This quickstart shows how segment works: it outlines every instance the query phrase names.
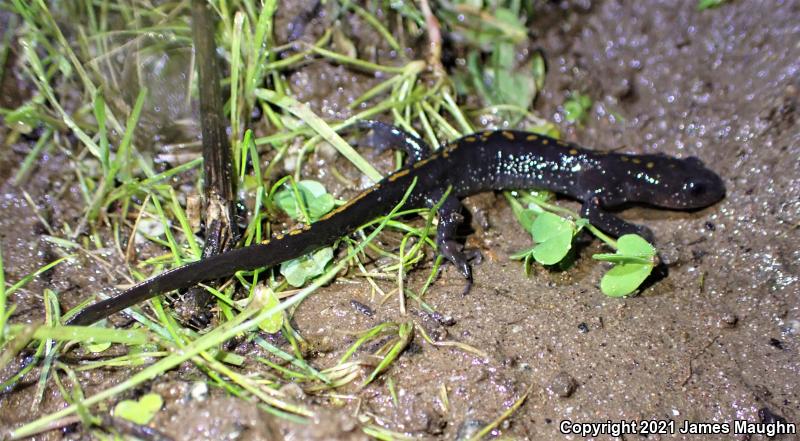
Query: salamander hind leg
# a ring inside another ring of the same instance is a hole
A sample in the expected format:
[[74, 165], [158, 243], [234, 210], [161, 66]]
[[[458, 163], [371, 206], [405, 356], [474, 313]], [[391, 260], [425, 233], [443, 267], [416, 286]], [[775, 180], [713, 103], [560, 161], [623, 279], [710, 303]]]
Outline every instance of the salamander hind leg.
[[650, 243], [654, 243], [654, 236], [651, 230], [647, 227], [630, 223], [603, 209], [601, 203], [597, 197], [593, 197], [586, 200], [583, 204], [581, 210], [581, 215], [589, 220], [591, 224], [608, 234], [618, 237], [627, 234], [638, 234]]
[[438, 210], [439, 222], [437, 230], [437, 244], [439, 253], [454, 265], [466, 280], [466, 284], [463, 294], [468, 293], [472, 285], [472, 273], [469, 257], [465, 253], [462, 246], [456, 239], [456, 233], [459, 226], [463, 223], [464, 217], [461, 213], [461, 203], [455, 196], [449, 195]]
[[431, 148], [421, 139], [395, 126], [378, 121], [368, 120], [357, 121], [355, 126], [364, 129], [369, 129], [370, 133], [359, 140], [359, 145], [365, 145], [372, 146], [378, 154], [388, 149], [397, 149], [405, 152], [407, 156], [405, 163], [407, 166], [416, 162], [429, 156], [431, 152]]

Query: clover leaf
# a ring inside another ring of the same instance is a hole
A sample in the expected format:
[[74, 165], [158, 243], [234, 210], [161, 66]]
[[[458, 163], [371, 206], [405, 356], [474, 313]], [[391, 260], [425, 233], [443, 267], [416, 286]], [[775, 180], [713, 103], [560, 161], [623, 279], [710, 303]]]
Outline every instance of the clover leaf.
[[294, 287], [299, 287], [304, 285], [306, 281], [323, 273], [326, 265], [333, 258], [333, 249], [330, 247], [325, 247], [311, 254], [304, 256], [282, 263], [280, 267], [280, 272], [286, 279], [288, 283]]
[[111, 342], [100, 342], [98, 343], [87, 343], [83, 345], [89, 352], [96, 353], [104, 352], [106, 350], [111, 346]]
[[118, 403], [114, 409], [114, 415], [140, 425], [146, 425], [161, 408], [163, 404], [163, 398], [159, 395], [152, 392], [141, 397], [138, 401], [132, 400], [124, 400]]
[[575, 92], [569, 98], [563, 105], [565, 119], [571, 122], [582, 123], [588, 115], [588, 112], [591, 108], [593, 103], [590, 96]]
[[532, 250], [532, 256], [537, 262], [547, 265], [552, 265], [561, 261], [567, 254], [571, 248], [572, 240], [576, 230], [575, 224], [568, 220], [550, 212], [543, 212], [537, 216], [532, 226], [531, 231], [533, 237], [537, 244]]
[[[256, 285], [254, 296], [254, 300], [260, 303], [262, 309], [267, 310], [277, 306], [280, 302], [274, 291], [268, 287], [262, 284]], [[283, 324], [284, 316], [282, 311], [279, 311], [269, 316], [258, 324], [260, 329], [268, 333], [273, 334], [279, 331]]]
[[[330, 211], [334, 206], [334, 200], [333, 196], [327, 193], [323, 185], [317, 181], [309, 180], [304, 180], [297, 182], [296, 187], [306, 209], [311, 221], [314, 221], [320, 218]], [[284, 188], [277, 192], [274, 199], [275, 203], [292, 218], [297, 219], [304, 215], [297, 202], [294, 190], [290, 187]]]
[[649, 276], [656, 264], [656, 249], [640, 236], [633, 234], [628, 234], [620, 237], [617, 241], [617, 252], [612, 254], [594, 254], [593, 259], [615, 263], [614, 267], [605, 274], [601, 280], [600, 287], [603, 293], [612, 297], [621, 297], [629, 294], [639, 287], [644, 280]]

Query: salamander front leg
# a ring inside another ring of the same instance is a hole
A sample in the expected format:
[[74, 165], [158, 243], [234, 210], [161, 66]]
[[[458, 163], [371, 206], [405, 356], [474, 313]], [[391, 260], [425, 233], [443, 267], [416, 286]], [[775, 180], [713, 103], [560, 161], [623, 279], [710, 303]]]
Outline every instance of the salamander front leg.
[[438, 210], [439, 222], [437, 232], [437, 244], [440, 254], [450, 261], [465, 278], [467, 282], [463, 294], [467, 294], [471, 288], [473, 279], [472, 276], [471, 266], [468, 258], [462, 250], [462, 245], [455, 239], [457, 230], [459, 226], [463, 221], [464, 217], [461, 213], [461, 203], [455, 196], [449, 195]]
[[650, 243], [654, 243], [654, 236], [652, 232], [649, 228], [624, 221], [615, 215], [605, 210], [597, 197], [592, 197], [584, 202], [581, 209], [581, 215], [589, 220], [591, 224], [608, 234], [617, 237], [627, 234], [638, 234]]
[[356, 127], [370, 130], [370, 134], [359, 140], [359, 144], [368, 145], [373, 147], [378, 154], [388, 149], [397, 149], [405, 152], [407, 156], [405, 161], [407, 166], [427, 157], [431, 154], [431, 148], [421, 139], [393, 125], [378, 121], [368, 120], [362, 120], [355, 124]]

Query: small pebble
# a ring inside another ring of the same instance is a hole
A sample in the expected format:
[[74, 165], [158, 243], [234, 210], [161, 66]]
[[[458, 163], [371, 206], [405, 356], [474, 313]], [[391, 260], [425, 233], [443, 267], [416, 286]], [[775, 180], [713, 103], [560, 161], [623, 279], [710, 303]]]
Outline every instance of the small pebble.
[[350, 301], [352, 307], [358, 312], [368, 317], [373, 317], [374, 313], [373, 309], [366, 305], [354, 299]]
[[681, 257], [679, 249], [674, 246], [670, 246], [667, 244], [659, 248], [658, 256], [661, 261], [664, 265], [671, 266], [676, 265], [680, 261]]
[[738, 317], [734, 314], [730, 312], [724, 312], [719, 318], [717, 324], [718, 328], [731, 328], [735, 327], [738, 321]]
[[443, 314], [435, 310], [431, 315], [431, 317], [443, 326], [448, 326], [446, 327], [452, 326], [456, 324], [455, 318], [450, 315]]
[[546, 388], [548, 392], [559, 397], [566, 398], [572, 395], [577, 386], [575, 379], [565, 372], [561, 371], [552, 378], [547, 385]]
[[199, 381], [192, 384], [190, 391], [190, 396], [192, 400], [197, 401], [202, 401], [206, 399], [208, 395], [208, 386], [205, 382]]
[[295, 383], [287, 383], [279, 389], [281, 393], [297, 401], [301, 401], [306, 398], [306, 394], [300, 386]]

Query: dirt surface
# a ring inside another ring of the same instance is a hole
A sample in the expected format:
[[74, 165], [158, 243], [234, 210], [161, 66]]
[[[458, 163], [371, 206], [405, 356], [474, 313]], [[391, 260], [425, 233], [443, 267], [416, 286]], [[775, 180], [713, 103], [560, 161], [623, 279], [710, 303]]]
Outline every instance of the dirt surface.
[[[545, 89], [535, 105], [541, 116], [563, 123], [562, 105], [569, 91], [580, 90], [596, 102], [584, 126], [561, 125], [565, 138], [596, 149], [699, 157], [725, 179], [729, 194], [721, 203], [693, 214], [638, 208], [623, 213], [626, 218], [646, 224], [654, 231], [669, 273], [632, 299], [611, 299], [599, 292], [598, 282], [605, 268], [588, 257], [601, 249], [596, 242], [582, 250], [575, 266], [560, 273], [535, 267], [530, 277], [508, 255], [531, 243], [502, 198], [488, 198], [490, 228], [469, 239], [487, 258], [474, 268], [475, 283], [469, 296], [461, 297], [462, 279], [448, 266], [425, 298], [439, 311], [454, 318], [457, 324], [446, 328], [413, 309], [403, 317], [395, 300], [380, 305], [366, 282], [342, 277], [304, 302], [294, 317], [296, 329], [318, 349], [315, 367], [331, 367], [354, 338], [349, 334], [386, 321], [410, 320], [442, 340], [463, 342], [489, 355], [485, 358], [456, 349], [429, 345], [419, 335], [384, 377], [363, 390], [345, 390], [346, 400], [307, 396], [298, 390], [295, 398], [319, 412], [316, 423], [301, 427], [270, 417], [246, 403], [213, 392], [200, 399], [190, 391], [199, 374], [181, 370], [145, 385], [144, 389], [160, 391], [168, 402], [154, 423], [176, 439], [272, 439], [277, 430], [288, 440], [367, 439], [357, 428], [356, 411], [371, 415], [380, 426], [426, 439], [466, 439], [529, 391], [526, 403], [501, 426], [503, 434], [518, 439], [583, 439], [559, 433], [560, 421], [663, 420], [706, 422], [760, 421], [760, 408], [800, 424], [800, 193], [800, 2], [733, 1], [714, 10], [696, 11], [696, 2], [548, 2], [530, 29], [536, 45], [544, 49], [549, 66]], [[37, 237], [47, 233], [21, 191], [27, 191], [51, 225], [77, 222], [81, 200], [74, 180], [62, 172], [63, 152], [48, 153], [23, 189], [12, 185], [14, 171], [32, 140], [0, 154], [0, 211], [0, 235], [7, 280], [14, 281], [55, 257], [52, 248]], [[62, 266], [12, 296], [19, 309], [14, 321], [29, 321], [41, 316], [41, 290], [49, 288], [81, 298], [121, 280], [120, 276], [85, 255], [73, 266]], [[296, 73], [292, 83], [324, 116], [345, 116], [340, 95], [358, 96], [367, 85], [341, 68], [314, 62]], [[43, 406], [30, 410], [37, 376], [32, 375], [24, 385], [0, 394], [0, 426], [15, 426], [62, 406], [55, 391], [48, 391]], [[104, 370], [81, 376], [90, 394], [96, 385], [108, 386], [130, 374], [120, 370]], [[79, 438], [88, 436], [74, 425], [41, 439]], [[430, 263], [409, 274], [408, 284], [417, 290], [426, 279]], [[352, 299], [375, 310], [372, 318], [355, 310]], [[384, 381], [392, 378], [400, 405], [396, 405]], [[449, 407], [443, 413], [440, 388], [448, 391]], [[680, 434], [646, 439], [701, 439]], [[722, 434], [702, 439], [747, 439]], [[312, 85], [320, 77], [326, 84]]]

